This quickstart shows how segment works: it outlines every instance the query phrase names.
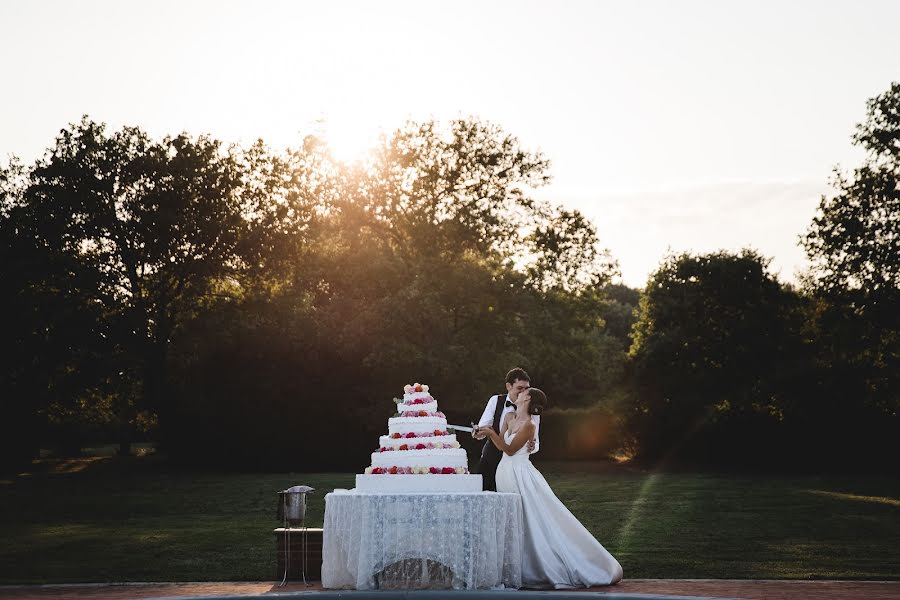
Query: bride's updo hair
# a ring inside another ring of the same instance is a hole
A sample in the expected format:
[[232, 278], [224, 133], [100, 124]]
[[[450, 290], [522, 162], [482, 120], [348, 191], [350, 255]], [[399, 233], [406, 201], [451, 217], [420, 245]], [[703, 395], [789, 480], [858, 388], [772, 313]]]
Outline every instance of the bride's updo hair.
[[538, 415], [542, 414], [548, 405], [546, 394], [538, 388], [531, 387], [527, 389], [530, 399], [528, 413], [532, 415]]

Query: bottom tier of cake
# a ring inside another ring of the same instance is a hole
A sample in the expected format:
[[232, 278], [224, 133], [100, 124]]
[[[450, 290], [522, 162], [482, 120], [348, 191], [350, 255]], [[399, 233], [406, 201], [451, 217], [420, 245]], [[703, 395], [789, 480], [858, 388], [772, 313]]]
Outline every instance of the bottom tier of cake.
[[483, 488], [482, 478], [481, 474], [380, 474], [376, 475], [356, 474], [356, 490], [363, 492], [397, 493], [416, 492], [481, 492]]

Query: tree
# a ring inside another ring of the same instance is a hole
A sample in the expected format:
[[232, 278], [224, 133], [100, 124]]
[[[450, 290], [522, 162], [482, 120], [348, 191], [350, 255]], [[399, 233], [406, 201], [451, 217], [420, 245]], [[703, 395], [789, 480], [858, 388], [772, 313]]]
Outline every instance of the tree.
[[[796, 298], [767, 272], [768, 261], [749, 249], [735, 255], [723, 251], [705, 255], [671, 254], [650, 277], [642, 295], [630, 353], [636, 395], [630, 416], [630, 427], [638, 439], [641, 456], [656, 460], [669, 454], [705, 461], [733, 457], [752, 449], [740, 444], [779, 421], [785, 400], [784, 387], [793, 360], [800, 355]], [[765, 449], [753, 442], [752, 451], [758, 458]]]
[[602, 315], [607, 333], [620, 343], [623, 351], [627, 352], [631, 345], [631, 335], [641, 295], [639, 290], [632, 288], [620, 283], [616, 284], [610, 283], [602, 288], [601, 293], [604, 298]]
[[375, 234], [402, 260], [440, 256], [450, 260], [468, 254], [512, 262], [528, 275], [532, 285], [546, 288], [558, 286], [575, 291], [605, 282], [616, 269], [607, 252], [598, 249], [595, 228], [577, 211], [569, 211], [532, 198], [529, 190], [548, 184], [550, 163], [542, 154], [523, 149], [518, 139], [492, 124], [475, 119], [456, 119], [443, 126], [435, 121], [409, 122], [381, 141], [370, 166], [352, 178], [343, 199], [345, 212], [353, 208], [371, 215]]
[[[894, 83], [886, 93], [867, 101], [867, 120], [859, 124], [852, 141], [866, 150], [866, 157], [863, 164], [849, 178], [836, 169], [834, 184], [838, 192], [832, 197], [822, 196], [818, 212], [805, 236], [801, 236], [801, 242], [813, 265], [812, 274], [814, 287], [827, 292], [843, 292], [858, 291], [865, 295], [867, 303], [897, 303], [900, 290], [900, 83]], [[898, 305], [885, 307], [896, 312]]]
[[[92, 275], [81, 270], [76, 259], [63, 253], [55, 246], [41, 244], [27, 234], [30, 225], [23, 196], [29, 172], [14, 159], [7, 167], [0, 169], [0, 262], [3, 266], [3, 284], [0, 288], [0, 331], [4, 332], [0, 353], [0, 412], [0, 466], [19, 467], [28, 463], [37, 453], [55, 413], [77, 410], [77, 399], [100, 382], [98, 357], [109, 355], [110, 348], [102, 337], [94, 334], [101, 309], [92, 299], [91, 291], [97, 282]], [[72, 436], [57, 435], [57, 448], [68, 454], [77, 452], [80, 446]], [[59, 435], [69, 428], [65, 426], [56, 430]]]
[[137, 367], [141, 393], [138, 405], [156, 412], [164, 428], [171, 411], [170, 397], [166, 390], [168, 349], [171, 339], [182, 320], [194, 310], [199, 299], [246, 268], [248, 259], [259, 255], [248, 243], [262, 212], [254, 209], [260, 197], [246, 191], [244, 160], [262, 160], [262, 153], [243, 155], [204, 135], [194, 139], [185, 134], [154, 141], [138, 128], [126, 127], [109, 135], [104, 125], [85, 118], [61, 131], [53, 148], [31, 168], [22, 197], [22, 234], [37, 247], [63, 255], [95, 283], [90, 288], [93, 304], [101, 308], [116, 343], [126, 354], [128, 363]]
[[[549, 182], [549, 160], [522, 147], [519, 140], [495, 125], [475, 119], [457, 119], [443, 126], [434, 121], [410, 122], [383, 139], [370, 164], [347, 177], [337, 208], [334, 238], [357, 256], [342, 263], [341, 272], [354, 275], [328, 285], [333, 298], [367, 297], [357, 311], [344, 306], [339, 313], [352, 315], [353, 331], [366, 333], [377, 351], [360, 359], [384, 368], [398, 357], [428, 358], [427, 365], [438, 373], [467, 373], [475, 394], [490, 365], [526, 363], [541, 364], [562, 381], [580, 371], [594, 373], [581, 379], [580, 394], [596, 380], [598, 369], [587, 335], [599, 327], [597, 292], [616, 272], [615, 262], [599, 246], [595, 227], [577, 211], [570, 211], [530, 197], [531, 189]], [[397, 333], [419, 329], [429, 332], [420, 339], [398, 338]], [[481, 358], [475, 375], [472, 352]], [[447, 360], [452, 349], [458, 353], [458, 360]], [[494, 367], [494, 378], [505, 368]], [[340, 329], [340, 317], [331, 322]]]
[[836, 190], [834, 196], [821, 198], [817, 213], [805, 235], [800, 240], [812, 265], [804, 284], [815, 304], [810, 316], [810, 327], [817, 341], [822, 405], [829, 407], [827, 421], [834, 432], [852, 430], [855, 438], [864, 441], [869, 461], [894, 453], [895, 447], [883, 444], [889, 439], [897, 439], [900, 428], [900, 83], [894, 82], [888, 90], [867, 102], [866, 119], [857, 126], [851, 141], [865, 150], [864, 163], [848, 175], [835, 168], [833, 184]]

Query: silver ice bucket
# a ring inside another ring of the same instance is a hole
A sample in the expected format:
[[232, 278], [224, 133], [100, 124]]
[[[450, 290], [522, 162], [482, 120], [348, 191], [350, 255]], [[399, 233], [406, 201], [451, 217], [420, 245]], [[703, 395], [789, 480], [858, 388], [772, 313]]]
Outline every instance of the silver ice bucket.
[[295, 486], [285, 490], [277, 492], [278, 497], [277, 520], [285, 522], [291, 526], [302, 525], [305, 519], [307, 504], [306, 495], [315, 489], [308, 486]]

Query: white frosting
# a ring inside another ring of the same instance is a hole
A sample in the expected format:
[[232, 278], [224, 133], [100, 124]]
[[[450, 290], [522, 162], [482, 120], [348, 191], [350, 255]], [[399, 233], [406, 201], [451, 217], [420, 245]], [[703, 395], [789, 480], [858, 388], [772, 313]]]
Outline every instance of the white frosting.
[[430, 394], [429, 392], [425, 391], [423, 392], [419, 392], [405, 393], [403, 397], [404, 402], [417, 399], [423, 398], [427, 398], [436, 401]]
[[402, 467], [449, 467], [455, 468], [469, 466], [466, 451], [461, 448], [447, 448], [443, 449], [430, 449], [397, 451], [373, 452], [371, 466], [376, 467], [389, 467], [393, 466]]
[[483, 488], [482, 478], [481, 474], [446, 474], [406, 474], [388, 475], [384, 474], [374, 475], [356, 474], [356, 490], [375, 493], [439, 492], [481, 492]]
[[401, 413], [407, 411], [418, 411], [437, 412], [437, 401], [432, 401], [424, 404], [412, 404], [408, 405], [404, 404], [397, 404], [397, 411]]
[[[445, 436], [420, 437], [414, 438], [403, 438], [395, 439], [388, 436], [381, 436], [379, 439], [379, 447], [396, 448], [404, 444], [413, 446], [420, 443], [426, 444], [431, 443], [435, 444], [440, 443], [447, 444], [452, 443], [457, 441], [456, 434], [450, 434]], [[417, 433], [423, 433], [421, 431]]]
[[445, 431], [447, 424], [446, 418], [442, 417], [393, 417], [388, 419], [389, 434], [398, 433], [405, 434], [411, 432], [422, 432], [438, 430]]

